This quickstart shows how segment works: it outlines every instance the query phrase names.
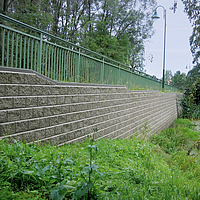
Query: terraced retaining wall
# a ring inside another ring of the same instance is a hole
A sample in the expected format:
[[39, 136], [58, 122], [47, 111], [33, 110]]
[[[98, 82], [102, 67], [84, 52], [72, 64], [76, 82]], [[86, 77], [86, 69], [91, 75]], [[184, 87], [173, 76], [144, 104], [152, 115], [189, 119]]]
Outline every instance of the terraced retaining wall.
[[59, 83], [51, 80], [31, 70], [24, 70], [2, 67], [0, 67], [0, 138], [11, 138], [29, 143], [35, 141], [43, 143], [49, 143], [55, 145], [62, 145], [66, 143], [80, 141], [84, 140], [89, 134], [93, 133], [93, 128], [99, 129], [95, 136], [96, 139], [103, 138], [128, 138], [132, 135], [153, 134], [170, 126], [178, 116], [177, 97], [177, 93], [161, 93], [158, 91], [131, 91], [124, 86], [100, 85], [81, 84]]

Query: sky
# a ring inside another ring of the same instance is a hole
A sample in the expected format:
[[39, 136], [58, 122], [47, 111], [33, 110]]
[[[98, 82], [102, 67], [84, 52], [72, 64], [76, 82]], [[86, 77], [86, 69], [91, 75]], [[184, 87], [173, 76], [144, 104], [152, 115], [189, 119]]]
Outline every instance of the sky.
[[[174, 0], [157, 0], [157, 5], [162, 5], [166, 10], [167, 29], [166, 34], [166, 61], [165, 70], [171, 70], [173, 74], [177, 71], [183, 72], [187, 74], [189, 70], [193, 68], [192, 59], [193, 61], [192, 55], [190, 49], [189, 38], [192, 33], [192, 27], [187, 17], [187, 15], [184, 11], [184, 6], [181, 0], [177, 0], [178, 5], [175, 14], [172, 10], [168, 9], [173, 6]], [[163, 70], [163, 61], [164, 39], [164, 22], [163, 13], [164, 13], [162, 8], [158, 8], [157, 12], [160, 19], [156, 19], [154, 22], [154, 29], [155, 33], [149, 40], [145, 42], [145, 69], [147, 74], [154, 75], [159, 78], [162, 78]]]

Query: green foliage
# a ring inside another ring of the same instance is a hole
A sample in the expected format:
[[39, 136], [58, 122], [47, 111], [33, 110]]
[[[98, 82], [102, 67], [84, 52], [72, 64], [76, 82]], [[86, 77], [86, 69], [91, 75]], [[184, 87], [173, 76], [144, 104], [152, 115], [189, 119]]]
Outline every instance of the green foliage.
[[195, 119], [200, 119], [200, 78], [198, 78], [195, 83], [194, 82], [190, 88], [191, 89], [187, 89], [184, 95], [184, 96], [181, 101], [182, 109], [182, 115], [184, 118]]
[[[187, 150], [194, 142], [199, 137], [199, 133], [194, 131], [191, 122], [187, 120], [180, 119], [175, 121], [173, 127], [153, 137], [152, 142], [134, 138], [127, 140], [99, 140], [95, 141], [91, 137], [87, 142], [71, 144], [59, 147], [29, 145], [16, 142], [10, 144], [3, 140], [0, 141], [1, 156], [0, 161], [0, 199], [88, 199], [88, 191], [91, 199], [192, 199], [200, 199], [200, 185], [199, 181], [200, 177], [200, 161], [199, 150], [193, 150], [191, 154], [187, 156]], [[105, 174], [97, 172], [98, 169]]]
[[153, 33], [152, 28], [152, 24], [151, 13], [156, 4], [155, 0], [142, 0], [138, 1], [134, 0], [125, 0], [119, 1], [111, 0], [107, 1], [101, 0], [76, 0], [78, 1], [61, 0], [57, 1], [53, 0], [46, 0], [42, 1], [30, 0], [25, 1], [21, 0], [10, 1], [4, 0], [0, 12], [30, 25], [42, 29], [69, 41], [87, 48], [107, 56], [129, 66], [130, 65], [142, 71], [143, 67], [144, 41], [152, 36]]
[[172, 84], [177, 87], [181, 89], [185, 89], [186, 83], [186, 74], [184, 73], [179, 72], [181, 71], [177, 71], [172, 78]]
[[199, 64], [200, 52], [199, 48], [200, 46], [200, 8], [199, 1], [195, 0], [182, 0], [185, 6], [185, 11], [188, 15], [188, 17], [191, 23], [192, 23], [193, 31], [191, 36], [190, 39], [191, 52], [192, 52], [194, 58], [193, 62], [197, 64]]
[[189, 144], [189, 140], [191, 140], [194, 142], [198, 139], [199, 135], [199, 133], [194, 131], [193, 132], [194, 126], [189, 120], [185, 119], [179, 119], [174, 122], [172, 127], [167, 129], [163, 131], [159, 134], [158, 135], [154, 135], [151, 137], [151, 141], [154, 143], [158, 144], [165, 152], [169, 154], [174, 153], [177, 149], [178, 148], [182, 148], [183, 146], [187, 148]]

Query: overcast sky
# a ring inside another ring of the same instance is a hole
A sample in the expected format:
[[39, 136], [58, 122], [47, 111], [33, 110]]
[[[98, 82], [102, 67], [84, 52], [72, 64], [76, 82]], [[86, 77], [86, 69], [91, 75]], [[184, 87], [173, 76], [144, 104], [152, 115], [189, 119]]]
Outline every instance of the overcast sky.
[[[191, 36], [192, 32], [192, 28], [190, 23], [187, 17], [187, 15], [184, 11], [184, 6], [181, 0], [177, 0], [178, 4], [177, 8], [176, 13], [169, 9], [173, 4], [175, 0], [157, 0], [157, 5], [161, 5], [165, 7], [167, 14], [167, 23], [166, 46], [166, 70], [171, 70], [173, 74], [179, 70], [187, 74], [190, 65], [191, 69], [193, 67], [192, 62], [192, 57], [190, 49], [189, 40], [190, 35]], [[156, 75], [156, 77], [160, 78], [162, 77], [163, 63], [163, 58], [164, 28], [163, 9], [158, 7], [157, 12], [160, 19], [155, 20], [154, 25], [155, 30], [155, 34], [145, 44], [145, 67], [146, 73], [152, 75]]]

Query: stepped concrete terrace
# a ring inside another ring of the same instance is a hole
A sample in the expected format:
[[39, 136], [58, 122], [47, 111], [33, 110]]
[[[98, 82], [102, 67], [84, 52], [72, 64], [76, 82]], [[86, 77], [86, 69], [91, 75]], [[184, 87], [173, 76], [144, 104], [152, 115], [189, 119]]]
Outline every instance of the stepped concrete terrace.
[[5, 67], [0, 67], [0, 138], [16, 139], [20, 141], [47, 143], [54, 145], [62, 145], [73, 142], [84, 141], [88, 135], [93, 134], [93, 128], [97, 128], [99, 132], [95, 133], [95, 139], [106, 138], [114, 139], [121, 138], [128, 138], [132, 135], [137, 135], [139, 136], [155, 134], [164, 129], [169, 127], [178, 115], [177, 93], [161, 93], [158, 91], [131, 91], [124, 86], [89, 84], [63, 83], [56, 82], [31, 70], [17, 69]]

